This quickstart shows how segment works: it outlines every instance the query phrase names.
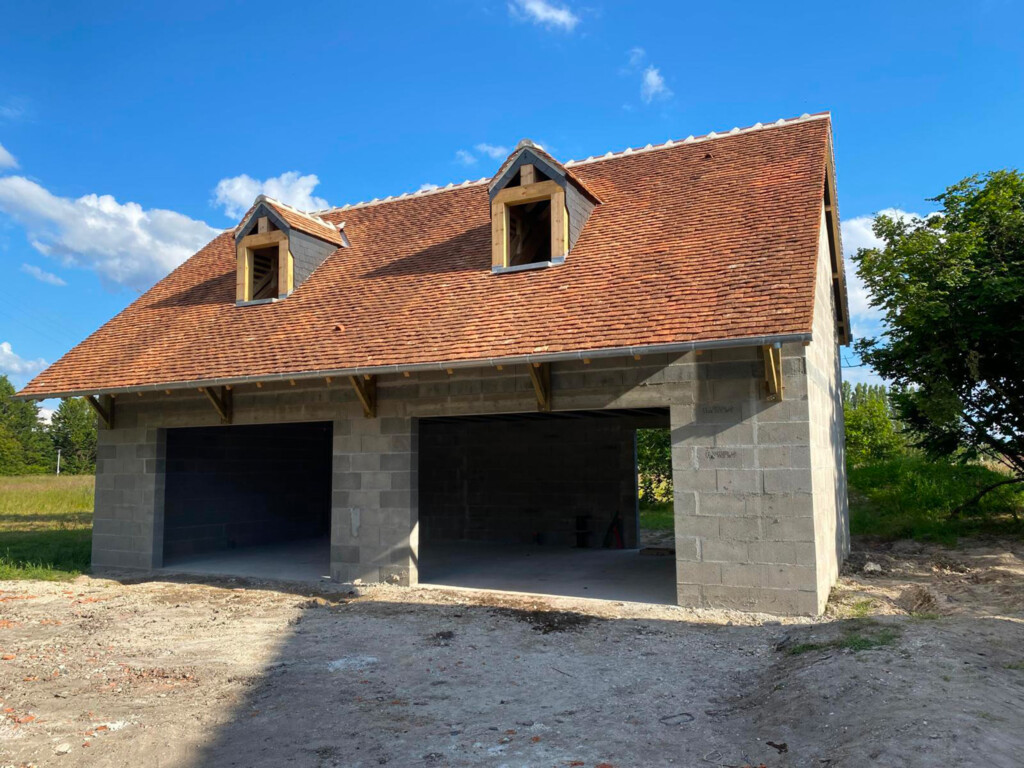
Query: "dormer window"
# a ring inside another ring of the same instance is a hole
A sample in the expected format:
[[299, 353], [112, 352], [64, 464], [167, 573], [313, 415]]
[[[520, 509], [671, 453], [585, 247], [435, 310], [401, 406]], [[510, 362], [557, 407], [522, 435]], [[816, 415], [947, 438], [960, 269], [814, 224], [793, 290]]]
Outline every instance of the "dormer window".
[[491, 183], [492, 257], [492, 272], [499, 273], [549, 267], [564, 263], [597, 199], [560, 165], [530, 141], [524, 140], [502, 166]]
[[298, 211], [277, 201], [260, 195], [236, 231], [237, 278], [236, 285], [236, 303], [240, 305], [256, 304], [281, 300], [289, 295], [334, 251], [349, 244], [341, 231], [343, 223], [336, 226], [318, 217]]
[[267, 301], [286, 297], [291, 290], [292, 260], [287, 233], [277, 227], [266, 217], [260, 217], [257, 221], [257, 232], [244, 237], [237, 243], [238, 277], [236, 300], [242, 302]]

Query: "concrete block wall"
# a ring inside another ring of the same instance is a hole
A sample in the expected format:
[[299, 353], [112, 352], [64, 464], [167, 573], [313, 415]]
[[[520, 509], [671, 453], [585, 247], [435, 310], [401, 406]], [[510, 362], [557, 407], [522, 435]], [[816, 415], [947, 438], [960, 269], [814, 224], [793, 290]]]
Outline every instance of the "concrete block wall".
[[815, 562], [815, 513], [811, 473], [810, 432], [803, 345], [783, 347], [784, 400], [771, 403], [764, 398], [763, 357], [758, 348], [706, 352], [691, 372], [696, 394], [695, 403], [671, 407], [673, 476], [675, 493], [678, 603], [685, 605], [726, 607], [789, 614], [816, 614], [821, 597]]
[[[628, 415], [483, 421], [425, 420], [420, 427], [420, 507], [421, 541], [448, 540], [535, 543], [544, 545], [601, 547], [612, 520], [618, 515], [625, 547], [637, 546], [638, 531], [635, 453], [635, 433], [639, 425], [661, 425], [656, 418], [639, 419]], [[577, 536], [579, 517], [587, 517], [585, 536]]]
[[824, 213], [823, 209], [820, 235], [813, 334], [813, 340], [806, 350], [806, 357], [812, 478], [815, 512], [815, 543], [817, 575], [819, 586], [819, 611], [824, 609], [828, 590], [838, 577], [840, 565], [849, 552], [849, 514], [846, 479], [845, 436], [841, 386], [841, 359], [838, 349], [838, 336], [836, 328], [833, 285]]
[[[783, 348], [786, 383], [785, 401], [770, 404], [763, 397], [763, 363], [757, 348], [593, 360], [558, 363], [551, 368], [554, 410], [670, 408], [673, 432], [679, 599], [685, 605], [715, 605], [790, 613], [815, 613], [828, 591], [818, 576], [819, 531], [840, 530], [846, 521], [816, 523], [817, 516], [831, 513], [814, 493], [806, 349], [800, 344]], [[234, 423], [255, 424], [328, 420], [333, 422], [332, 577], [341, 580], [416, 582], [419, 528], [418, 420], [430, 417], [536, 412], [536, 399], [525, 365], [381, 376], [378, 381], [378, 419], [365, 419], [348, 382], [309, 381], [234, 388]], [[188, 426], [217, 426], [220, 420], [202, 394], [192, 390], [117, 397], [117, 429], [101, 431], [94, 555], [96, 565], [159, 566], [157, 538], [163, 529], [162, 430]]]
[[110, 430], [102, 429], [98, 431], [96, 477], [92, 543], [92, 564], [96, 566], [151, 569], [162, 565], [163, 537], [164, 530], [165, 432], [161, 429], [134, 426]]
[[418, 421], [402, 416], [383, 416], [375, 419], [357, 418], [338, 419], [334, 424], [332, 521], [331, 526], [331, 576], [341, 582], [386, 582], [414, 586], [418, 579], [418, 470], [416, 458], [418, 451]]

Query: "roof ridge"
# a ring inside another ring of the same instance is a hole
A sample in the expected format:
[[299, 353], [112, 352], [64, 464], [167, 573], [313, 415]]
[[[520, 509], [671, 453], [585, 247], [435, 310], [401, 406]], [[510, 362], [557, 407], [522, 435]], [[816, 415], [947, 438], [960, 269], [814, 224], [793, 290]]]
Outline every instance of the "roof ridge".
[[[566, 168], [590, 164], [616, 158], [713, 140], [811, 121], [830, 118], [832, 114], [828, 111], [815, 113], [804, 113], [798, 117], [782, 118], [770, 123], [758, 122], [750, 126], [733, 128], [724, 132], [712, 132], [699, 136], [690, 135], [680, 141], [670, 139], [663, 143], [636, 148], [629, 147], [619, 152], [610, 151], [601, 156], [592, 156], [579, 160], [570, 160], [560, 164]], [[454, 183], [385, 197], [318, 210], [307, 215], [330, 214], [428, 196], [489, 182], [494, 177], [484, 177], [476, 181], [466, 180], [459, 184]]]
[[282, 201], [265, 194], [261, 193], [257, 197], [253, 205], [257, 205], [262, 201], [268, 202], [272, 205], [279, 206], [330, 229], [335, 229], [336, 226], [318, 216], [319, 211], [309, 212], [304, 211]]

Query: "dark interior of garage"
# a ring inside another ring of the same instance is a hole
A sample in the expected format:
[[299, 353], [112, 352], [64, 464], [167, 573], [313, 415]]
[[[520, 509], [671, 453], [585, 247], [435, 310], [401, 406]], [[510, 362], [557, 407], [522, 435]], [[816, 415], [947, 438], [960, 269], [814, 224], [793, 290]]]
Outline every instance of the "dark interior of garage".
[[668, 412], [663, 409], [635, 409], [421, 419], [420, 425], [419, 501], [421, 582], [458, 586], [598, 596], [605, 584], [621, 599], [641, 599], [646, 579], [660, 580], [655, 592], [674, 602], [674, 572], [667, 558], [640, 557], [635, 438], [637, 429], [668, 427]]
[[171, 565], [205, 553], [231, 552], [281, 546], [293, 542], [313, 542], [328, 559], [331, 495], [332, 425], [328, 422], [171, 429], [167, 431], [164, 518], [164, 565]]

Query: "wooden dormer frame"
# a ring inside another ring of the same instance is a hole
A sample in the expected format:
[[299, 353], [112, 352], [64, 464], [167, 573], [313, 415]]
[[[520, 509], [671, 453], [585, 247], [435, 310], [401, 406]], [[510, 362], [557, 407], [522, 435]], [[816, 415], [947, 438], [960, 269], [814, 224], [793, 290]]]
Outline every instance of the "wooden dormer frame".
[[[492, 241], [492, 269], [497, 271], [510, 269], [508, 248], [509, 218], [509, 207], [547, 200], [551, 203], [551, 252], [549, 265], [565, 261], [569, 243], [569, 231], [565, 189], [554, 181], [546, 180], [504, 188], [495, 195], [491, 203]], [[521, 168], [528, 171], [522, 177], [530, 179], [533, 175], [533, 166], [525, 166]]]
[[252, 293], [252, 282], [254, 251], [266, 248], [276, 244], [278, 248], [278, 298], [284, 298], [293, 291], [294, 262], [290, 252], [287, 232], [279, 229], [271, 230], [266, 216], [258, 219], [257, 231], [239, 240], [236, 247], [237, 266], [236, 279], [236, 304], [249, 303], [254, 301]]

